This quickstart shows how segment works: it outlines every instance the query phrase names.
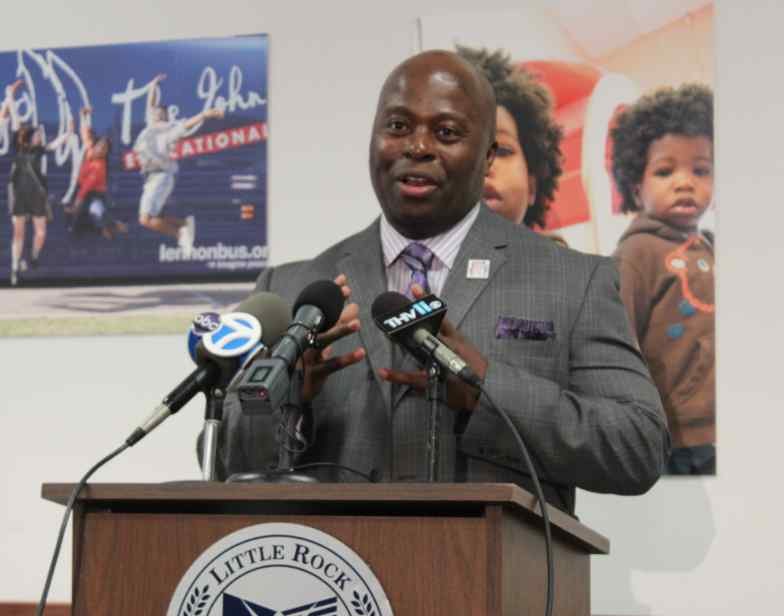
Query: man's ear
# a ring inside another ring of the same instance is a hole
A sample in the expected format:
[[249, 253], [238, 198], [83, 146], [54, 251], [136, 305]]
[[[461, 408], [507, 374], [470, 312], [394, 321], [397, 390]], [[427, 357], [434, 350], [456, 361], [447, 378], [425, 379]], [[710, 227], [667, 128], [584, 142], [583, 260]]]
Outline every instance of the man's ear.
[[485, 175], [487, 175], [494, 160], [495, 160], [498, 147], [498, 143], [494, 140], [491, 144], [487, 152], [486, 157], [486, 164]]

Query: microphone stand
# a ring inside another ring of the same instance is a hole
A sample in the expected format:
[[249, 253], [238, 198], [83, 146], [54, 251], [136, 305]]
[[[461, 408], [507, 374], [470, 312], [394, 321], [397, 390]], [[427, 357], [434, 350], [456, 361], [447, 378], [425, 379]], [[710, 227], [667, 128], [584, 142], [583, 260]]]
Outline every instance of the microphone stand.
[[[297, 472], [294, 467], [294, 454], [303, 451], [307, 448], [307, 444], [296, 437], [300, 432], [300, 425], [303, 420], [302, 408], [295, 404], [284, 403], [279, 408], [281, 415], [278, 431], [278, 456], [275, 468], [267, 471], [262, 471], [235, 473], [228, 478], [227, 483], [242, 482], [248, 483], [253, 482], [285, 484], [283, 483], [319, 483], [318, 479], [309, 475]], [[300, 389], [303, 383], [298, 383]]]
[[219, 387], [215, 387], [210, 390], [205, 392], [206, 398], [204, 431], [203, 450], [203, 477], [204, 481], [216, 481], [216, 474], [217, 442], [220, 427], [223, 415], [223, 407], [225, 399], [225, 391]]
[[278, 445], [278, 457], [276, 468], [268, 471], [235, 473], [226, 480], [230, 483], [276, 483], [280, 484], [297, 483], [319, 483], [317, 478], [295, 471], [292, 456], [294, 450], [291, 443], [292, 435], [296, 435], [301, 416], [298, 408], [292, 405], [283, 405], [280, 410], [281, 414], [280, 431], [280, 439]]
[[265, 481], [276, 483], [319, 483], [317, 478], [295, 471], [292, 456], [295, 451], [292, 445], [292, 441], [297, 441], [295, 437], [299, 429], [299, 424], [302, 418], [299, 407], [284, 404], [281, 408], [281, 432], [278, 450], [278, 458], [277, 469], [266, 476]]
[[430, 360], [427, 371], [428, 380], [427, 387], [427, 398], [430, 403], [430, 413], [428, 421], [427, 463], [428, 467], [427, 481], [432, 483], [438, 481], [440, 477], [439, 467], [440, 445], [439, 447], [440, 427], [440, 419], [441, 411], [439, 401], [439, 396], [441, 380], [441, 370], [439, 364], [434, 360]]

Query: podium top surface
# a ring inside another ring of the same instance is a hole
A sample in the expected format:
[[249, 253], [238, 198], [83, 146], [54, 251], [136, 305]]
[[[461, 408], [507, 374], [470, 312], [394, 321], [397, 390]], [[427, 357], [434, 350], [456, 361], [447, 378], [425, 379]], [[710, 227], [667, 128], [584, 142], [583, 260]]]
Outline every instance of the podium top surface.
[[[250, 503], [295, 506], [299, 504], [336, 504], [363, 506], [417, 505], [421, 507], [475, 506], [498, 505], [531, 517], [542, 518], [535, 497], [518, 486], [504, 483], [389, 483], [361, 484], [355, 483], [279, 484], [215, 483], [199, 481], [185, 481], [153, 484], [131, 483], [89, 484], [83, 489], [78, 499], [82, 504], [180, 504], [191, 503], [213, 504]], [[609, 553], [609, 540], [561, 511], [548, 505], [548, 512], [554, 531], [564, 533], [592, 553]], [[42, 498], [65, 506], [76, 484], [47, 483], [42, 485]]]

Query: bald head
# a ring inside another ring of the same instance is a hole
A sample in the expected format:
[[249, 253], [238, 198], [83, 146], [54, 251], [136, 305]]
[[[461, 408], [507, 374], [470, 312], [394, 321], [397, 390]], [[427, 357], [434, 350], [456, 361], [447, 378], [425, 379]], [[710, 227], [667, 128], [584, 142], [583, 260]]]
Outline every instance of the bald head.
[[401, 234], [412, 239], [422, 239], [440, 234], [457, 224], [479, 201], [486, 172], [495, 154], [495, 129], [496, 107], [493, 89], [484, 76], [472, 65], [454, 53], [446, 51], [428, 51], [409, 58], [394, 69], [384, 83], [379, 97], [370, 146], [370, 169], [373, 186], [386, 218]]
[[454, 52], [443, 50], [429, 50], [410, 57], [393, 69], [383, 84], [378, 101], [377, 112], [382, 104], [389, 89], [398, 87], [415, 76], [426, 74], [433, 80], [451, 83], [460, 89], [476, 104], [477, 116], [483, 129], [487, 130], [488, 139], [492, 140], [495, 133], [496, 105], [494, 89], [484, 74], [475, 66]]

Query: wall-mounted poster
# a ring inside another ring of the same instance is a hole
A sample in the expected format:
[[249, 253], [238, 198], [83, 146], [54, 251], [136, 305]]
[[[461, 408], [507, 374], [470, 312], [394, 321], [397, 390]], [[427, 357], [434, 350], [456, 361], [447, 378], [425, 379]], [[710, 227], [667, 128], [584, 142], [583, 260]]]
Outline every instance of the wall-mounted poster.
[[527, 5], [514, 13], [424, 16], [418, 24], [419, 48], [454, 49], [484, 72], [495, 89], [498, 152], [485, 181], [484, 199], [488, 206], [505, 216], [576, 250], [615, 256], [620, 274], [620, 290], [633, 332], [661, 396], [668, 419], [673, 448], [665, 472], [676, 475], [714, 475], [716, 467], [716, 428], [713, 194], [713, 3], [705, 0], [619, 1], [588, 3], [573, 0], [560, 0], [539, 6]]
[[[143, 316], [133, 308], [152, 311], [180, 305], [180, 311], [193, 313], [199, 307], [219, 308], [243, 295], [232, 291], [231, 282], [253, 280], [267, 260], [266, 195], [267, 141], [267, 36], [254, 35], [233, 37], [48, 49], [23, 49], [0, 53], [0, 209], [0, 335], [84, 332], [68, 324], [113, 314], [133, 318]], [[181, 295], [173, 283], [188, 283], [188, 291]], [[30, 317], [48, 326], [30, 328]], [[108, 325], [96, 331], [123, 331]]]

